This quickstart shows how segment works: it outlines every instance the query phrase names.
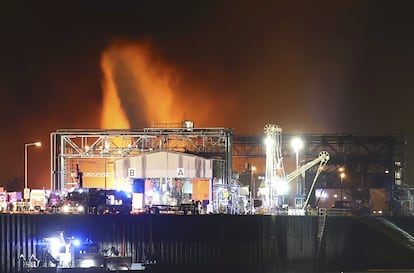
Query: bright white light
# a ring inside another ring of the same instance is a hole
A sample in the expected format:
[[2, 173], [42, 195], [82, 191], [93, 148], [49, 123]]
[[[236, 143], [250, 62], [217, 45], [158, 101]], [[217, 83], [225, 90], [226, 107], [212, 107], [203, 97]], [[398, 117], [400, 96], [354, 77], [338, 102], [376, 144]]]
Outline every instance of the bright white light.
[[77, 247], [80, 246], [80, 240], [76, 239], [75, 238], [72, 242], [73, 246]]
[[80, 265], [81, 268], [88, 268], [96, 266], [98, 266], [94, 263], [96, 262], [92, 259], [83, 259], [85, 260], [81, 260]]
[[84, 211], [84, 207], [82, 206], [78, 206], [77, 210], [79, 211], [77, 212], [83, 212]]
[[277, 195], [284, 195], [288, 193], [289, 191], [289, 186], [287, 182], [283, 181], [280, 181], [276, 183], [276, 187], [275, 187]]
[[64, 213], [65, 212], [69, 212], [69, 206], [68, 205], [64, 205], [63, 208]]
[[41, 142], [35, 142], [34, 145], [38, 147], [42, 146], [41, 145]]
[[303, 142], [300, 138], [296, 137], [292, 139], [291, 144], [293, 148], [295, 151], [296, 152], [301, 149], [303, 148]]
[[317, 198], [326, 198], [328, 197], [328, 193], [327, 192], [322, 190], [323, 189], [317, 189], [315, 192], [316, 199]]
[[132, 193], [133, 189], [132, 185], [130, 184], [124, 184], [124, 186], [120, 190], [125, 192], [126, 193]]
[[62, 244], [60, 239], [58, 238], [49, 238], [50, 254], [56, 259], [60, 258], [59, 257], [60, 251]]
[[265, 139], [265, 144], [268, 148], [269, 147], [273, 144], [273, 140], [271, 136], [267, 136]]
[[142, 209], [143, 207], [143, 194], [141, 193], [133, 193], [132, 198], [132, 208], [135, 209]]

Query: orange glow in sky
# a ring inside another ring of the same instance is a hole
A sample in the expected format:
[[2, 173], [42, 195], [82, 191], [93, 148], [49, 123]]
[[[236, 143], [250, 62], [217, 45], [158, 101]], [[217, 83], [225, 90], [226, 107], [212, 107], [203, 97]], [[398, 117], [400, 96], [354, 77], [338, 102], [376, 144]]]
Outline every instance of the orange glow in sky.
[[209, 127], [224, 124], [223, 115], [218, 112], [219, 105], [226, 101], [227, 111], [230, 106], [229, 100], [223, 94], [218, 103], [202, 85], [184, 80], [185, 75], [161, 58], [151, 47], [150, 43], [146, 42], [118, 41], [106, 48], [102, 55], [101, 65], [103, 72], [102, 86], [103, 90], [103, 101], [101, 127], [107, 129], [118, 129], [141, 128], [151, 126], [154, 122], [160, 124], [173, 123], [177, 124], [187, 119], [194, 121], [197, 127]]
[[113, 75], [111, 67], [111, 62], [109, 54], [104, 53], [102, 57], [102, 61], [101, 63], [103, 74], [102, 86], [104, 91], [103, 94], [103, 100], [101, 126], [102, 128], [115, 129], [130, 128], [129, 122], [122, 107], [120, 99], [118, 95], [117, 89], [113, 79]]
[[193, 94], [189, 96], [184, 87], [179, 85], [181, 77], [179, 73], [156, 56], [148, 43], [126, 42], [116, 42], [108, 47], [103, 54], [101, 63], [104, 77], [102, 82], [103, 90], [103, 102], [101, 127], [111, 129], [146, 127], [153, 123], [179, 123], [185, 119], [195, 120], [202, 123], [208, 116], [207, 106], [209, 102], [208, 98], [199, 99]]

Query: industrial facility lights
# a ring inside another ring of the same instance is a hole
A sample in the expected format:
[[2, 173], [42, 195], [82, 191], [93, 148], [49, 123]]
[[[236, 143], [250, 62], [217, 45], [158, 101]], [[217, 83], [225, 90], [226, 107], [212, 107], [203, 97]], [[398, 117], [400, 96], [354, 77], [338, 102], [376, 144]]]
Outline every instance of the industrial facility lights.
[[344, 171], [344, 169], [342, 166], [340, 169], [339, 167], [340, 175], [340, 183], [341, 181], [340, 190], [340, 199], [343, 200], [343, 179], [344, 179], [346, 175]]
[[264, 141], [264, 142], [266, 146], [266, 147], [270, 147], [272, 146], [274, 141], [273, 140], [271, 136], [267, 136]]
[[296, 137], [292, 139], [291, 143], [293, 150], [294, 148], [295, 153], [302, 149], [303, 147], [303, 142], [300, 138]]
[[28, 147], [31, 146], [35, 146], [39, 147], [41, 146], [41, 142], [35, 142], [31, 143], [28, 143], [24, 144], [24, 186], [26, 190], [28, 187], [27, 181], [28, 165], [27, 160], [28, 162], [28, 155], [27, 157], [28, 151]]

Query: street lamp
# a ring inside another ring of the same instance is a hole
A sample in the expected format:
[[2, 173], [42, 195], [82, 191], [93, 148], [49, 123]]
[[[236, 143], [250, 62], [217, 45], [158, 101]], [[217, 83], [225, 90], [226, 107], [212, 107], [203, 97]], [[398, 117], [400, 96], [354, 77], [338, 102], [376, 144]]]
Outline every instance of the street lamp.
[[41, 146], [41, 142], [35, 142], [31, 143], [26, 143], [24, 146], [24, 186], [26, 190], [28, 186], [27, 183], [27, 164], [27, 159], [28, 147], [31, 146], [35, 146], [39, 147]]
[[340, 194], [341, 202], [343, 199], [343, 186], [342, 181], [343, 183], [343, 178], [345, 178], [345, 176], [346, 176], [344, 172], [341, 172], [340, 174], [341, 186], [340, 191], [341, 189]]
[[[303, 148], [303, 142], [300, 138], [296, 137], [292, 139], [291, 144], [291, 145], [294, 150], [296, 158], [296, 170], [300, 169], [299, 168], [299, 150]], [[299, 179], [299, 175], [297, 178], [297, 194], [298, 194], [302, 193], [303, 189], [300, 186]]]

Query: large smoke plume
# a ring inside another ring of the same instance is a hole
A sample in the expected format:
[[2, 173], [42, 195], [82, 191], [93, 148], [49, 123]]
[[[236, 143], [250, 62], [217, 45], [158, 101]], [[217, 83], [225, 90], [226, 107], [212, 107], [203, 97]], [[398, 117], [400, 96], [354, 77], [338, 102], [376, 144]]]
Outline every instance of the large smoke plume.
[[211, 113], [212, 100], [208, 93], [199, 89], [194, 93], [189, 86], [184, 83], [185, 76], [163, 59], [152, 48], [150, 42], [116, 41], [104, 51], [101, 64], [103, 72], [103, 105], [101, 127], [114, 129], [141, 128], [158, 124], [177, 124], [186, 118], [195, 121], [198, 126], [208, 126], [207, 119]]

